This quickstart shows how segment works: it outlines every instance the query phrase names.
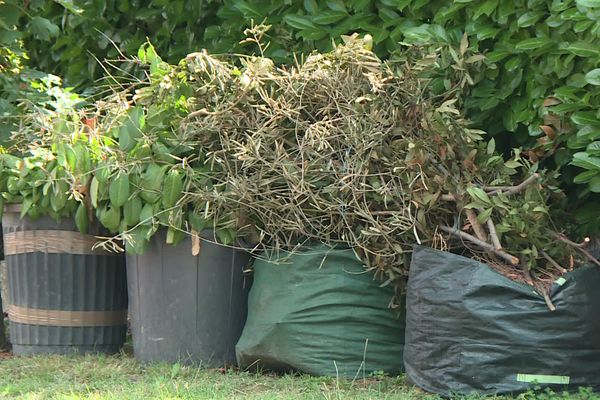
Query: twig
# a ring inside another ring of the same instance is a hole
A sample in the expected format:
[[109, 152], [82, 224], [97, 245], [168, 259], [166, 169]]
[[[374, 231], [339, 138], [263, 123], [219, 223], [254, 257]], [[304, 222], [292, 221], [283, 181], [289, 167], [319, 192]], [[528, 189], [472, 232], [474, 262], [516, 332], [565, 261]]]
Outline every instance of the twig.
[[[486, 224], [488, 228], [489, 234], [495, 249], [497, 250], [501, 250], [502, 246], [499, 240], [495, 226], [491, 218], [491, 217], [487, 219]], [[478, 209], [479, 213], [483, 212], [483, 209]]]
[[567, 272], [567, 269], [564, 268], [557, 262], [546, 252], [542, 250], [540, 252], [545, 259], [563, 274]]
[[500, 242], [496, 231], [495, 226], [491, 218], [488, 218], [487, 222], [486, 222], [490, 235], [493, 244], [496, 250], [501, 250], [502, 246]]
[[577, 243], [570, 240], [564, 236], [555, 232], [551, 232], [551, 235], [557, 239], [575, 248], [581, 252], [583, 254], [592, 262], [598, 266], [600, 266], [600, 261], [599, 261], [590, 253], [584, 248], [583, 249], [582, 244]]
[[485, 241], [487, 240], [487, 235], [478, 220], [477, 217], [476, 213], [471, 209], [466, 209], [465, 212], [466, 215], [468, 220], [472, 227], [474, 232], [478, 239]]
[[440, 197], [441, 200], [446, 201], [456, 201], [456, 197], [452, 194], [442, 194]]
[[525, 278], [527, 282], [530, 286], [534, 286], [533, 280], [530, 272], [528, 267], [524, 261], [521, 262], [521, 267], [523, 271]]
[[534, 173], [529, 177], [518, 185], [509, 187], [487, 187], [487, 190], [489, 190], [489, 195], [500, 193], [500, 192], [504, 194], [511, 195], [516, 194], [524, 190], [528, 186], [532, 184], [537, 181], [540, 177], [539, 173]]
[[501, 250], [496, 250], [493, 246], [488, 243], [484, 242], [473, 236], [460, 230], [449, 227], [440, 224], [439, 229], [445, 232], [461, 238], [470, 242], [482, 248], [483, 249], [493, 253], [497, 256], [505, 260], [512, 265], [518, 265], [520, 260], [516, 257], [505, 252]]
[[549, 297], [547, 293], [544, 290], [543, 295], [544, 299], [546, 303], [546, 304], [550, 310], [551, 311], [555, 311], [556, 309], [556, 308]]

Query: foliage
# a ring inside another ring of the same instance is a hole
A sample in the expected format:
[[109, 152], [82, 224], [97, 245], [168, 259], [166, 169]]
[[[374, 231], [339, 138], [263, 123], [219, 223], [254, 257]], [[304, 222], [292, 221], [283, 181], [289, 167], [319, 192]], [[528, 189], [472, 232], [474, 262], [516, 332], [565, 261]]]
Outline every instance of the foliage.
[[[28, 67], [28, 57], [20, 41], [23, 32], [16, 31], [16, 25], [23, 12], [17, 1], [9, 0], [0, 3], [0, 142], [4, 146], [15, 145], [15, 141], [10, 141], [12, 132], [18, 131], [23, 123], [22, 119], [27, 112], [58, 113], [67, 112], [82, 104], [84, 100], [67, 88], [63, 88], [61, 79], [56, 76], [43, 73]], [[34, 138], [28, 136], [20, 136], [17, 141], [26, 144]]]
[[59, 110], [51, 113], [47, 110], [35, 113], [28, 113], [22, 122], [18, 136], [35, 140], [27, 142], [27, 147], [18, 147], [14, 155], [6, 153], [0, 154], [0, 203], [21, 203], [21, 217], [26, 215], [32, 218], [48, 215], [58, 220], [64, 217], [74, 217], [79, 230], [86, 234], [90, 218], [87, 196], [89, 184], [97, 162], [103, 156], [100, 150], [105, 147], [104, 138], [89, 134], [89, 128], [84, 117], [75, 111]]
[[[121, 59], [123, 54], [134, 54], [149, 36], [160, 49], [162, 54], [168, 54], [171, 61], [179, 60], [194, 49], [204, 45], [203, 34], [206, 25], [215, 19], [216, 0], [197, 1], [185, 0], [120, 1], [92, 0], [46, 1], [35, 0], [23, 3], [24, 11], [31, 18], [21, 18], [20, 29], [23, 33], [26, 47], [36, 68], [67, 77], [69, 86], [90, 86], [93, 80], [105, 75], [99, 61]], [[133, 65], [125, 65], [121, 75], [126, 75], [132, 70]]]
[[[579, 218], [588, 223], [583, 230], [591, 231], [599, 217], [597, 210], [584, 204], [595, 204], [600, 190], [600, 171], [598, 167], [599, 87], [600, 55], [600, 8], [596, 0], [521, 0], [514, 2], [494, 0], [408, 0], [290, 1], [227, 0], [206, 2], [172, 1], [152, 1], [143, 9], [135, 2], [90, 1], [71, 2], [31, 2], [29, 12], [38, 17], [41, 33], [31, 29], [27, 41], [35, 64], [67, 76], [75, 84], [100, 75], [96, 62], [86, 51], [93, 53], [100, 59], [118, 57], [118, 51], [109, 44], [110, 37], [124, 53], [130, 54], [149, 36], [161, 54], [167, 54], [171, 62], [196, 49], [204, 47], [215, 53], [238, 52], [254, 43], [238, 43], [241, 32], [253, 20], [259, 22], [265, 19], [272, 25], [269, 47], [261, 50], [277, 63], [290, 62], [290, 54], [332, 49], [332, 39], [355, 31], [371, 34], [376, 55], [394, 58], [399, 42], [415, 44], [440, 43], [459, 46], [463, 33], [467, 33], [471, 50], [486, 54], [486, 61], [472, 77], [476, 84], [465, 101], [468, 115], [475, 124], [497, 137], [498, 148], [507, 155], [513, 147], [523, 147], [531, 161], [542, 160], [550, 168], [559, 168], [562, 174], [562, 186], [570, 190], [572, 206], [582, 207]], [[48, 42], [60, 29], [61, 35], [47, 52]]]
[[[168, 229], [167, 241], [174, 245], [188, 233], [195, 237], [204, 229], [214, 229], [221, 243], [231, 244], [235, 238], [248, 239], [262, 247], [292, 250], [314, 240], [332, 246], [341, 244], [353, 247], [368, 267], [393, 281], [407, 274], [406, 257], [415, 242], [443, 248], [462, 246], [439, 230], [443, 226], [472, 231], [474, 223], [463, 218], [467, 209], [480, 216], [478, 225], [495, 223], [495, 234], [510, 254], [510, 263], [556, 275], [542, 251], [567, 266], [572, 250], [548, 235], [549, 201], [561, 202], [561, 193], [550, 184], [555, 176], [539, 169], [517, 148], [508, 161], [495, 151], [494, 141], [484, 142], [481, 131], [471, 129], [458, 107], [471, 79], [468, 65], [482, 63], [482, 57], [470, 53], [466, 44], [457, 51], [449, 46], [433, 51], [409, 46], [392, 62], [382, 63], [371, 50], [371, 38], [360, 39], [354, 34], [330, 53], [314, 54], [292, 69], [277, 68], [272, 60], [261, 56], [215, 57], [203, 52], [190, 54], [175, 66], [164, 62], [149, 43], [142, 47], [135, 62], [147, 65], [149, 82], [119, 93], [104, 103], [97, 128], [116, 141], [104, 151], [109, 156], [101, 162], [90, 186], [91, 203], [100, 221], [127, 243], [129, 251], [142, 251], [149, 238], [162, 226]], [[267, 27], [259, 26], [247, 31], [249, 41], [262, 50]], [[534, 173], [541, 176], [543, 185], [531, 184], [516, 189], [516, 183]], [[500, 264], [493, 255], [473, 248], [472, 255]], [[524, 272], [513, 266], [511, 271], [518, 276]], [[446, 89], [442, 77], [449, 79]]]
[[[115, 94], [116, 98], [106, 101], [98, 129], [116, 140], [115, 145], [105, 150], [109, 157], [100, 163], [90, 187], [91, 205], [96, 208], [98, 218], [103, 225], [113, 232], [118, 232], [125, 241], [129, 252], [142, 252], [151, 236], [161, 227], [167, 227], [167, 243], [176, 244], [191, 233], [196, 238], [205, 229], [213, 230], [221, 243], [232, 244], [236, 233], [237, 205], [224, 203], [222, 197], [223, 185], [213, 185], [213, 177], [222, 173], [219, 166], [207, 163], [202, 149], [179, 129], [188, 116], [195, 101], [202, 99], [204, 87], [195, 85], [201, 80], [195, 75], [205, 72], [186, 58], [177, 66], [172, 66], [162, 61], [151, 44], [145, 44], [138, 53], [140, 63], [148, 64], [149, 85], [135, 86], [134, 104], [129, 100], [129, 92]], [[231, 72], [226, 65], [215, 61], [207, 66], [211, 71], [221, 73], [224, 86]]]

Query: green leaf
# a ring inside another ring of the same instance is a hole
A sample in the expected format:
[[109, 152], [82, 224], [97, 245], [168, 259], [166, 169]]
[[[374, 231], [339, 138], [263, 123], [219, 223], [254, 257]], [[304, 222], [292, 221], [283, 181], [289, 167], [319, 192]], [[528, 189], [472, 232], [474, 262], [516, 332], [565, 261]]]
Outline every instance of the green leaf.
[[55, 2], [59, 4], [69, 11], [70, 12], [76, 14], [81, 14], [84, 10], [76, 5], [74, 4], [73, 0], [52, 0]]
[[482, 15], [486, 15], [488, 16], [495, 10], [498, 5], [498, 0], [487, 0], [477, 8], [475, 10], [473, 15], [473, 19], [476, 19]]
[[307, 17], [292, 14], [284, 15], [283, 21], [294, 28], [301, 30], [320, 30], [312, 21], [312, 20]]
[[551, 39], [547, 38], [529, 38], [531, 39], [526, 39], [519, 42], [515, 45], [515, 50], [526, 51], [535, 50], [540, 48], [552, 46], [555, 42]]
[[588, 183], [590, 191], [594, 192], [595, 193], [600, 193], [600, 175], [595, 177]]
[[586, 151], [589, 155], [596, 156], [600, 156], [600, 141], [596, 141], [591, 143], [587, 146]]
[[496, 139], [492, 138], [488, 141], [487, 148], [487, 153], [488, 155], [492, 155], [494, 153], [495, 149], [495, 140]]
[[600, 171], [600, 157], [591, 156], [584, 152], [578, 152], [573, 155], [573, 160], [571, 163], [572, 165], [577, 166], [583, 168], [587, 170]]
[[544, 13], [540, 12], [526, 12], [519, 17], [517, 21], [517, 26], [521, 28], [523, 28], [528, 27], [533, 25], [541, 19], [544, 15]]
[[35, 16], [30, 20], [29, 24], [29, 28], [32, 34], [37, 38], [41, 40], [48, 41], [52, 38], [58, 36], [60, 32], [60, 28], [49, 20], [45, 18], [39, 16]]
[[585, 75], [585, 78], [586, 82], [592, 85], [600, 86], [600, 68], [597, 68], [592, 70]]
[[91, 203], [94, 208], [98, 208], [98, 198], [99, 186], [99, 182], [96, 176], [94, 176], [90, 184], [90, 197]]
[[593, 8], [598, 7], [600, 7], [600, 0], [576, 0], [576, 4], [580, 6]]
[[336, 23], [341, 20], [347, 17], [347, 13], [343, 12], [326, 10], [327, 11], [322, 11], [317, 15], [316, 15], [311, 19], [314, 23], [326, 25]]
[[215, 230], [218, 239], [221, 244], [227, 245], [232, 243], [234, 238], [235, 238], [235, 233], [236, 232], [231, 229], [227, 228], [221, 228]]
[[80, 203], [75, 214], [75, 219], [76, 225], [80, 233], [87, 234], [88, 230], [89, 223], [88, 218], [88, 211], [86, 207], [83, 203]]
[[327, 31], [320, 29], [317, 29], [313, 30], [300, 30], [297, 35], [307, 40], [318, 40], [323, 38], [327, 35]]
[[113, 207], [120, 207], [124, 205], [127, 201], [129, 197], [130, 193], [130, 188], [129, 175], [121, 171], [117, 176], [111, 183], [109, 187], [109, 197]]
[[588, 182], [593, 178], [599, 175], [600, 175], [600, 171], [592, 170], [588, 170], [580, 173], [573, 178], [573, 182], [577, 184], [587, 183]]
[[264, 16], [259, 10], [250, 5], [247, 1], [241, 0], [236, 0], [232, 3], [234, 7], [245, 15], [249, 16], [256, 19], [262, 19]]
[[487, 222], [487, 221], [490, 217], [493, 211], [493, 208], [487, 208], [477, 216], [477, 218], [478, 222], [482, 224]]
[[488, 206], [492, 205], [492, 203], [489, 197], [486, 192], [482, 189], [477, 187], [471, 187], [467, 188], [467, 190], [472, 199], [482, 203]]
[[572, 122], [578, 125], [583, 125], [600, 126], [600, 120], [596, 116], [595, 112], [585, 111], [581, 111], [571, 114], [571, 120]]
[[600, 46], [595, 45], [591, 43], [584, 41], [578, 41], [573, 43], [568, 44], [564, 49], [578, 56], [585, 57], [594, 57], [600, 55]]
[[303, 4], [306, 11], [311, 14], [317, 14], [317, 13], [319, 10], [318, 4], [317, 4], [316, 0], [304, 0]]
[[181, 198], [183, 194], [183, 176], [178, 170], [174, 169], [167, 174], [164, 180], [164, 186], [163, 190], [162, 203], [165, 208], [169, 208], [174, 206]]
[[347, 12], [346, 5], [345, 7], [344, 1], [338, 0], [326, 0], [326, 4], [330, 9], [334, 11]]

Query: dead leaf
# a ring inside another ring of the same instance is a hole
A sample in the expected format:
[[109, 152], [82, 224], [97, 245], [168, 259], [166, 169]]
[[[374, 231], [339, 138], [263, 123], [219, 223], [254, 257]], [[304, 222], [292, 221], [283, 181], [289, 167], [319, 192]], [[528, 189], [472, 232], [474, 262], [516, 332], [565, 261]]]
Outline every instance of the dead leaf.
[[197, 257], [200, 253], [201, 247], [201, 243], [199, 235], [197, 231], [193, 230], [191, 231], [192, 247], [192, 255]]
[[554, 130], [551, 126], [545, 125], [539, 125], [540, 128], [549, 139], [553, 140], [556, 136], [556, 134]]
[[543, 105], [545, 107], [549, 107], [555, 105], [561, 104], [562, 102], [558, 99], [553, 97], [549, 97], [544, 100]]

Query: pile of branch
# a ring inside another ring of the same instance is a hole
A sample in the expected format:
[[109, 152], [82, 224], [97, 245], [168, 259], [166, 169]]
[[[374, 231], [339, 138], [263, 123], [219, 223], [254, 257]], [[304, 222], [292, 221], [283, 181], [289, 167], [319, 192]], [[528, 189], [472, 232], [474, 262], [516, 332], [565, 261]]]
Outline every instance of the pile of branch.
[[[407, 275], [410, 251], [416, 243], [444, 249], [458, 249], [491, 264], [516, 280], [547, 282], [581, 262], [598, 262], [582, 245], [572, 242], [559, 232], [552, 233], [549, 205], [556, 194], [547, 188], [545, 175], [518, 152], [507, 162], [483, 138], [484, 132], [472, 129], [460, 110], [466, 71], [458, 67], [442, 72], [451, 83], [444, 92], [434, 90], [433, 80], [440, 75], [439, 52], [427, 53], [408, 49], [401, 63], [387, 64], [378, 59], [361, 39], [353, 36], [330, 53], [310, 55], [302, 64], [289, 68], [277, 68], [271, 60], [260, 57], [241, 57], [237, 66], [203, 52], [190, 55], [176, 68], [145, 91], [144, 104], [159, 104], [166, 90], [177, 92], [178, 81], [195, 93], [181, 105], [187, 107], [186, 115], [177, 120], [174, 135], [181, 144], [194, 149], [195, 157], [206, 169], [189, 178], [194, 184], [185, 196], [190, 208], [209, 216], [226, 209], [235, 215], [241, 232], [254, 231], [251, 239], [264, 248], [292, 251], [313, 242], [353, 247], [369, 269], [393, 281]], [[456, 55], [458, 65], [469, 56], [463, 51]]]

